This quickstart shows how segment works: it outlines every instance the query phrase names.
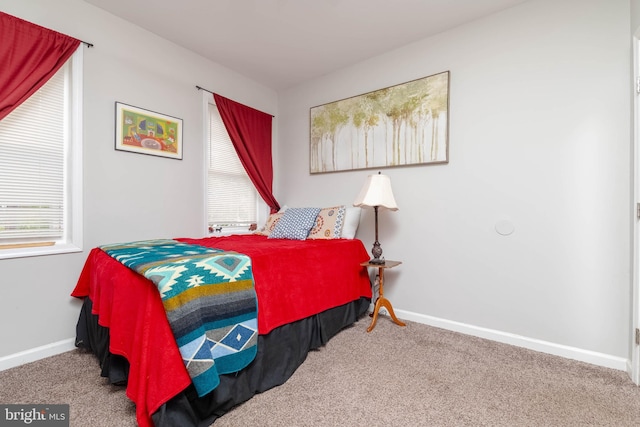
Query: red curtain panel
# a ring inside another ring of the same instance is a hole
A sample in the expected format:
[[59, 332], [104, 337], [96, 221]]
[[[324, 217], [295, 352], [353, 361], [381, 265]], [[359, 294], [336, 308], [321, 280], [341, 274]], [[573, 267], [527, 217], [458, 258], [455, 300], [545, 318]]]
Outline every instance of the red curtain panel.
[[0, 121], [34, 93], [51, 78], [70, 57], [75, 51], [81, 42], [76, 39], [7, 14], [0, 11], [0, 65]]
[[277, 212], [280, 207], [272, 192], [273, 173], [272, 156], [272, 116], [268, 114], [228, 99], [217, 94], [213, 94], [215, 102], [231, 140], [244, 167], [258, 192], [270, 208], [272, 213]]

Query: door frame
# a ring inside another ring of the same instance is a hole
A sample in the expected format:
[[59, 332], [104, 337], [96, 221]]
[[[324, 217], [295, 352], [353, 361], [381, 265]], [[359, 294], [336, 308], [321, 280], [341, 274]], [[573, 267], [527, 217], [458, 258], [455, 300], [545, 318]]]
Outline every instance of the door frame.
[[632, 80], [632, 122], [633, 148], [632, 159], [633, 163], [632, 198], [633, 203], [632, 228], [633, 232], [632, 255], [632, 309], [630, 342], [631, 356], [628, 372], [634, 384], [640, 385], [640, 346], [636, 341], [636, 330], [640, 329], [640, 279], [639, 275], [640, 265], [640, 222], [638, 218], [640, 211], [640, 114], [640, 100], [638, 94], [640, 90], [640, 29], [633, 35], [632, 46], [632, 61], [633, 65]]

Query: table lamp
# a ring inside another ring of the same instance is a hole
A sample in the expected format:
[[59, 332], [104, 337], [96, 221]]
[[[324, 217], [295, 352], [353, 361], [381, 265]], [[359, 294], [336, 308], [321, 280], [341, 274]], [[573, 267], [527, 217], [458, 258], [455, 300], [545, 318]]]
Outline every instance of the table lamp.
[[372, 252], [373, 257], [369, 262], [370, 264], [385, 265], [385, 260], [381, 256], [383, 252], [378, 239], [378, 212], [379, 208], [385, 208], [394, 211], [398, 210], [392, 191], [389, 177], [378, 172], [378, 175], [369, 175], [365, 183], [357, 197], [353, 205], [359, 207], [365, 206], [374, 208], [375, 216], [375, 241], [373, 245]]

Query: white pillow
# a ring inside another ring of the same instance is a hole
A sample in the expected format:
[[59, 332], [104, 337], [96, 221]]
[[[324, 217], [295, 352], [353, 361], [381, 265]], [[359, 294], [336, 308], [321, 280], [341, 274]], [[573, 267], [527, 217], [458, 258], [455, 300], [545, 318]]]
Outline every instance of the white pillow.
[[345, 214], [345, 219], [341, 234], [341, 237], [347, 239], [354, 239], [359, 225], [360, 218], [362, 207], [347, 207]]

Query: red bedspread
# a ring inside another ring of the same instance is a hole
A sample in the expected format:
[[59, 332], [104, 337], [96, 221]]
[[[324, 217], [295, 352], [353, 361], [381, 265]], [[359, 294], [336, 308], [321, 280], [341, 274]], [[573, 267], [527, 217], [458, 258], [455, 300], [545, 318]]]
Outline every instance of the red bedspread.
[[[151, 282], [124, 266], [96, 247], [90, 253], [72, 295], [76, 297], [90, 297], [93, 303], [93, 314], [99, 315], [99, 324], [110, 329], [110, 352], [126, 357], [130, 364], [127, 395], [136, 405], [137, 420], [140, 426], [152, 426], [150, 416], [163, 404], [189, 386], [190, 380], [170, 329], [158, 291]], [[344, 239], [303, 241], [272, 239], [258, 235], [235, 235], [200, 239], [176, 239], [190, 243], [243, 253], [251, 257], [256, 291], [258, 299], [258, 328], [260, 334], [266, 334], [277, 327], [347, 303], [362, 297], [371, 297], [371, 290], [366, 268], [358, 266], [369, 257], [361, 241]]]

